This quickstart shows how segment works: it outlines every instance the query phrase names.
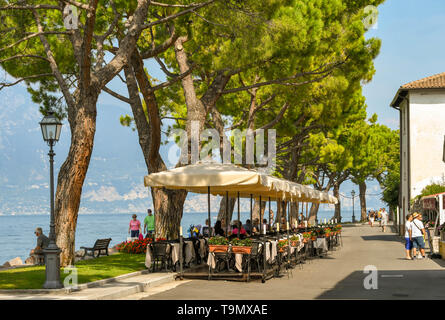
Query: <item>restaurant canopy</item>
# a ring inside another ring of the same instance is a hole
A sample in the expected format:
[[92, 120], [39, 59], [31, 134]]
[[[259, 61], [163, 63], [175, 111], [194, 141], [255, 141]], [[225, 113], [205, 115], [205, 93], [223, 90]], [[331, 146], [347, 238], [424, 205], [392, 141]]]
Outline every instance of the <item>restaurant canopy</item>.
[[258, 198], [260, 195], [263, 199], [270, 198], [276, 200], [280, 200], [301, 201], [323, 203], [334, 203], [337, 199], [329, 195], [325, 192], [321, 192], [313, 189], [287, 180], [268, 175], [257, 170], [244, 168], [233, 164], [225, 164], [213, 162], [198, 162], [198, 163], [151, 174], [144, 177], [144, 185], [147, 187], [164, 187], [168, 189], [184, 189], [190, 192], [199, 193], [207, 193], [209, 192], [213, 195], [228, 195], [232, 197], [240, 196], [241, 197], [251, 197]]

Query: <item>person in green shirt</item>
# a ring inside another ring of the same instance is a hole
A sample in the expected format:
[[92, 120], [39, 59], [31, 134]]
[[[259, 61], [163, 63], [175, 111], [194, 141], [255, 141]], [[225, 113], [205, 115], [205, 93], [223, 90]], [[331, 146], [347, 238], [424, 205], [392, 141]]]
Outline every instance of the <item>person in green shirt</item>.
[[152, 210], [150, 209], [147, 210], [148, 215], [145, 217], [144, 222], [144, 233], [146, 233], [146, 238], [150, 237], [154, 232], [155, 230], [155, 217], [152, 213]]

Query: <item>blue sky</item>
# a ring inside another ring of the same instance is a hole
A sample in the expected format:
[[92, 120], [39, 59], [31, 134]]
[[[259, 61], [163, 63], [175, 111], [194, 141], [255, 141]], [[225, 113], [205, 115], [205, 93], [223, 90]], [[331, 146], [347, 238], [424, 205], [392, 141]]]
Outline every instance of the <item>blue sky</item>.
[[372, 29], [366, 34], [370, 37], [378, 37], [383, 41], [380, 54], [375, 61], [376, 73], [371, 83], [364, 86], [364, 93], [368, 106], [368, 114], [377, 113], [380, 122], [394, 129], [398, 129], [398, 112], [389, 106], [398, 88], [403, 84], [445, 71], [445, 1], [441, 0], [387, 0], [383, 5], [379, 6], [379, 12], [377, 29]]
[[[398, 113], [389, 106], [397, 90], [402, 84], [445, 71], [445, 0], [389, 0], [379, 8], [378, 28], [369, 31], [367, 36], [382, 38], [382, 46], [380, 54], [375, 61], [376, 73], [371, 83], [364, 85], [364, 93], [368, 107], [368, 114], [378, 113], [380, 122], [394, 129], [398, 129]], [[142, 184], [142, 178], [146, 173], [146, 168], [138, 142], [136, 133], [119, 125], [119, 116], [131, 112], [130, 107], [102, 92], [98, 102], [97, 130], [92, 158], [84, 186], [80, 213], [108, 212], [125, 213], [142, 212], [151, 205], [151, 198]], [[24, 85], [0, 90], [0, 214], [48, 212], [48, 171], [47, 146], [43, 143], [38, 123], [42, 117], [38, 112], [38, 106], [32, 103]], [[56, 146], [56, 174], [68, 151], [70, 140], [68, 126], [65, 124], [60, 142]], [[368, 186], [368, 206], [374, 208], [383, 206], [378, 195], [380, 189], [377, 183], [371, 182]], [[207, 210], [200, 205], [207, 202], [198, 197], [194, 199], [190, 197], [186, 205], [186, 210]], [[155, 62], [147, 62], [146, 66], [155, 77], [163, 78]], [[358, 188], [347, 181], [341, 188], [341, 194], [349, 195], [353, 188], [358, 194]], [[127, 94], [126, 89], [119, 80], [113, 80], [110, 87], [123, 94]], [[353, 206], [350, 200], [341, 199], [343, 208], [348, 209]], [[216, 209], [217, 199], [211, 206]], [[356, 202], [356, 209], [360, 205]]]

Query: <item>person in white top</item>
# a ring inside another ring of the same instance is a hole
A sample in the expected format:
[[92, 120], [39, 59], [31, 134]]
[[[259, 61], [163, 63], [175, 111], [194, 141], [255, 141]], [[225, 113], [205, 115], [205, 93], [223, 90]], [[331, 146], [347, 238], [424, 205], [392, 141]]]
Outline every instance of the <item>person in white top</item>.
[[382, 231], [385, 232], [386, 230], [386, 224], [387, 226], [389, 216], [384, 207], [381, 212], [381, 223]]
[[410, 239], [412, 239], [413, 243], [413, 259], [415, 259], [417, 255], [417, 249], [419, 249], [423, 260], [425, 257], [425, 243], [424, 238], [425, 234], [425, 230], [424, 226], [422, 222], [422, 216], [420, 213], [416, 212], [417, 213], [413, 213], [413, 220], [411, 223], [410, 235]]
[[406, 259], [408, 260], [412, 260], [411, 252], [413, 247], [413, 243], [411, 239], [410, 238], [410, 231], [412, 226], [411, 223], [413, 219], [412, 215], [410, 214], [409, 213], [406, 217], [405, 230], [405, 243]]

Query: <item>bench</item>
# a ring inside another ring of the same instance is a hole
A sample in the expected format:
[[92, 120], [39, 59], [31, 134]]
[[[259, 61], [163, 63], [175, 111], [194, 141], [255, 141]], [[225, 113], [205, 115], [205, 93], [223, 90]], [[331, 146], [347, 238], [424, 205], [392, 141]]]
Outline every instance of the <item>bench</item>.
[[[109, 256], [108, 252], [108, 248], [109, 244], [112, 239], [110, 238], [108, 239], [99, 239], [97, 240], [92, 248], [86, 247], [81, 247], [81, 249], [84, 249], [84, 254], [82, 258], [85, 258], [85, 256], [90, 255], [94, 257], [99, 257], [102, 253], [102, 251], [105, 251], [105, 255]], [[97, 250], [98, 252], [97, 256], [94, 255]]]

